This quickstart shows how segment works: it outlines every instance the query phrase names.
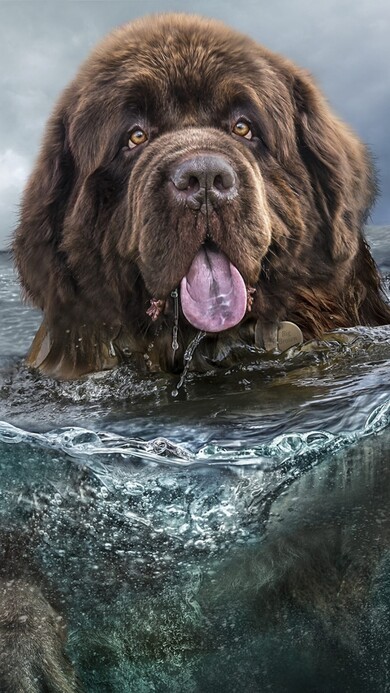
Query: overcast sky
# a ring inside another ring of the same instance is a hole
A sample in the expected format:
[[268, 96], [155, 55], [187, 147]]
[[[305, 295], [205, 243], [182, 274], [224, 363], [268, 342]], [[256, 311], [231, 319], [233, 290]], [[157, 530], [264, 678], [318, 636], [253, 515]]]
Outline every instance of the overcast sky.
[[377, 163], [382, 193], [372, 216], [374, 224], [390, 224], [390, 0], [251, 0], [194, 0], [190, 2], [167, 0], [69, 0], [57, 1], [25, 0], [0, 0], [0, 248], [6, 248], [16, 221], [20, 195], [37, 152], [44, 125], [58, 95], [74, 74], [79, 64], [96, 42], [113, 27], [149, 12], [179, 10], [219, 18], [310, 70], [336, 110], [371, 148]]

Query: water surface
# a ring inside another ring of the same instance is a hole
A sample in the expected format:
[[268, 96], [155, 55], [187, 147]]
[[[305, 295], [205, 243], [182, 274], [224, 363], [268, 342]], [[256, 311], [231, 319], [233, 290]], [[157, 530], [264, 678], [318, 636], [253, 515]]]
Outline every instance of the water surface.
[[[21, 362], [41, 318], [37, 312], [22, 305], [9, 257], [0, 254], [0, 512], [2, 527], [32, 534], [31, 556], [57, 593], [69, 619], [69, 651], [88, 693], [114, 692], [321, 691], [390, 691], [390, 555], [389, 551], [390, 327], [349, 329], [274, 357], [247, 350], [239, 366], [202, 375], [189, 374], [177, 398], [171, 396], [178, 376], [141, 375], [127, 366], [74, 383], [58, 383], [24, 368]], [[368, 235], [388, 289], [390, 277], [390, 227], [370, 229]]]

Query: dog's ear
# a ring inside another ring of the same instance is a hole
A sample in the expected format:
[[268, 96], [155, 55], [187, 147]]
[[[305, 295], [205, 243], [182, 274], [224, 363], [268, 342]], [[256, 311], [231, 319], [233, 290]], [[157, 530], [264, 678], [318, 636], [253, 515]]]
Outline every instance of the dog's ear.
[[355, 312], [354, 319], [362, 324], [387, 324], [390, 319], [390, 311], [382, 293], [379, 273], [362, 233], [377, 192], [376, 176], [367, 149], [347, 126], [334, 115], [309, 75], [301, 70], [294, 75], [293, 94], [296, 112], [296, 132], [300, 156], [308, 172], [323, 233], [328, 242], [329, 251], [334, 262], [350, 264], [349, 268], [352, 297], [349, 310], [351, 315]]
[[295, 71], [293, 85], [293, 96], [295, 107], [296, 131], [299, 153], [309, 175], [316, 205], [325, 235], [328, 239], [331, 256], [334, 262], [343, 262], [358, 252], [360, 232], [375, 198], [376, 190], [375, 177], [367, 150], [350, 129], [334, 115], [310, 76], [303, 71]]
[[59, 105], [48, 122], [39, 157], [25, 189], [21, 207], [20, 221], [14, 237], [13, 250], [15, 261], [26, 296], [34, 305], [50, 313], [50, 305], [55, 303], [59, 307], [68, 303], [74, 290], [72, 278], [59, 247], [61, 242], [63, 221], [75, 174], [72, 156], [68, 147], [64, 109]]

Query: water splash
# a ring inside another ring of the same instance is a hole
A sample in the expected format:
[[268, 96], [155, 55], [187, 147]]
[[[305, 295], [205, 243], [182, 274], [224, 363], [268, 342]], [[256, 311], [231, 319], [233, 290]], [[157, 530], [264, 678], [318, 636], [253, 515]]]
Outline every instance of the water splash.
[[[224, 556], [234, 547], [258, 540], [264, 533], [274, 504], [293, 483], [322, 462], [331, 462], [333, 453], [346, 450], [360, 440], [382, 433], [390, 424], [390, 400], [373, 410], [359, 430], [336, 434], [320, 431], [279, 435], [266, 444], [215, 441], [194, 450], [161, 436], [146, 440], [76, 427], [63, 428], [45, 433], [27, 432], [8, 423], [0, 423], [0, 446], [6, 464], [0, 464], [0, 496], [4, 522], [13, 527], [31, 522], [31, 513], [40, 518], [37, 529], [42, 561], [62, 580], [64, 555], [69, 557], [70, 570], [75, 566], [74, 580], [80, 590], [93, 589], [96, 580], [117, 582], [116, 561], [123, 562], [125, 572], [141, 579], [143, 574], [157, 578], [167, 572], [171, 575], [178, 568], [191, 571], [199, 556]], [[110, 555], [116, 560], [107, 563], [103, 558]]]
[[175, 356], [175, 352], [178, 350], [179, 346], [178, 340], [179, 322], [179, 296], [178, 289], [176, 289], [171, 292], [171, 297], [173, 298], [174, 312], [174, 321], [172, 335], [172, 345], [173, 357]]
[[324, 431], [313, 431], [302, 433], [290, 433], [277, 436], [269, 443], [249, 446], [239, 442], [230, 442], [226, 444], [218, 442], [211, 442], [194, 452], [161, 436], [149, 441], [136, 438], [129, 438], [105, 432], [97, 432], [77, 427], [64, 428], [44, 433], [38, 433], [25, 431], [6, 422], [0, 422], [0, 442], [11, 444], [27, 443], [36, 446], [58, 450], [73, 458], [90, 458], [96, 456], [103, 456], [111, 458], [118, 456], [122, 460], [141, 460], [147, 462], [183, 467], [199, 466], [240, 467], [254, 467], [265, 471], [299, 462], [306, 463], [313, 459], [318, 460], [325, 454], [331, 454], [356, 443], [362, 439], [379, 433], [390, 425], [390, 400], [372, 411], [361, 430], [336, 434]]
[[179, 389], [183, 386], [185, 379], [188, 373], [189, 367], [195, 351], [202, 340], [206, 336], [206, 332], [199, 331], [194, 338], [190, 343], [187, 348], [184, 354], [184, 368], [179, 381], [176, 388], [171, 393], [173, 397], [177, 397]]

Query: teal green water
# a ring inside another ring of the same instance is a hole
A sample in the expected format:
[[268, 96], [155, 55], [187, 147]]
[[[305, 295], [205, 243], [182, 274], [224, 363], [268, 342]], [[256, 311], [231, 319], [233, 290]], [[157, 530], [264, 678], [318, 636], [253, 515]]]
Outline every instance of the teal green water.
[[[200, 692], [386, 692], [390, 686], [390, 514], [390, 328], [359, 328], [268, 360], [249, 350], [235, 369], [188, 377], [178, 399], [170, 395], [178, 378], [160, 375], [141, 377], [128, 367], [77, 383], [56, 383], [28, 371], [20, 364], [40, 317], [22, 305], [9, 260], [4, 254], [0, 260], [0, 517], [3, 530], [26, 530], [35, 537], [27, 558], [35, 561], [58, 595], [69, 621], [68, 649], [87, 693]], [[390, 270], [390, 228], [369, 230], [372, 247], [385, 278]]]

